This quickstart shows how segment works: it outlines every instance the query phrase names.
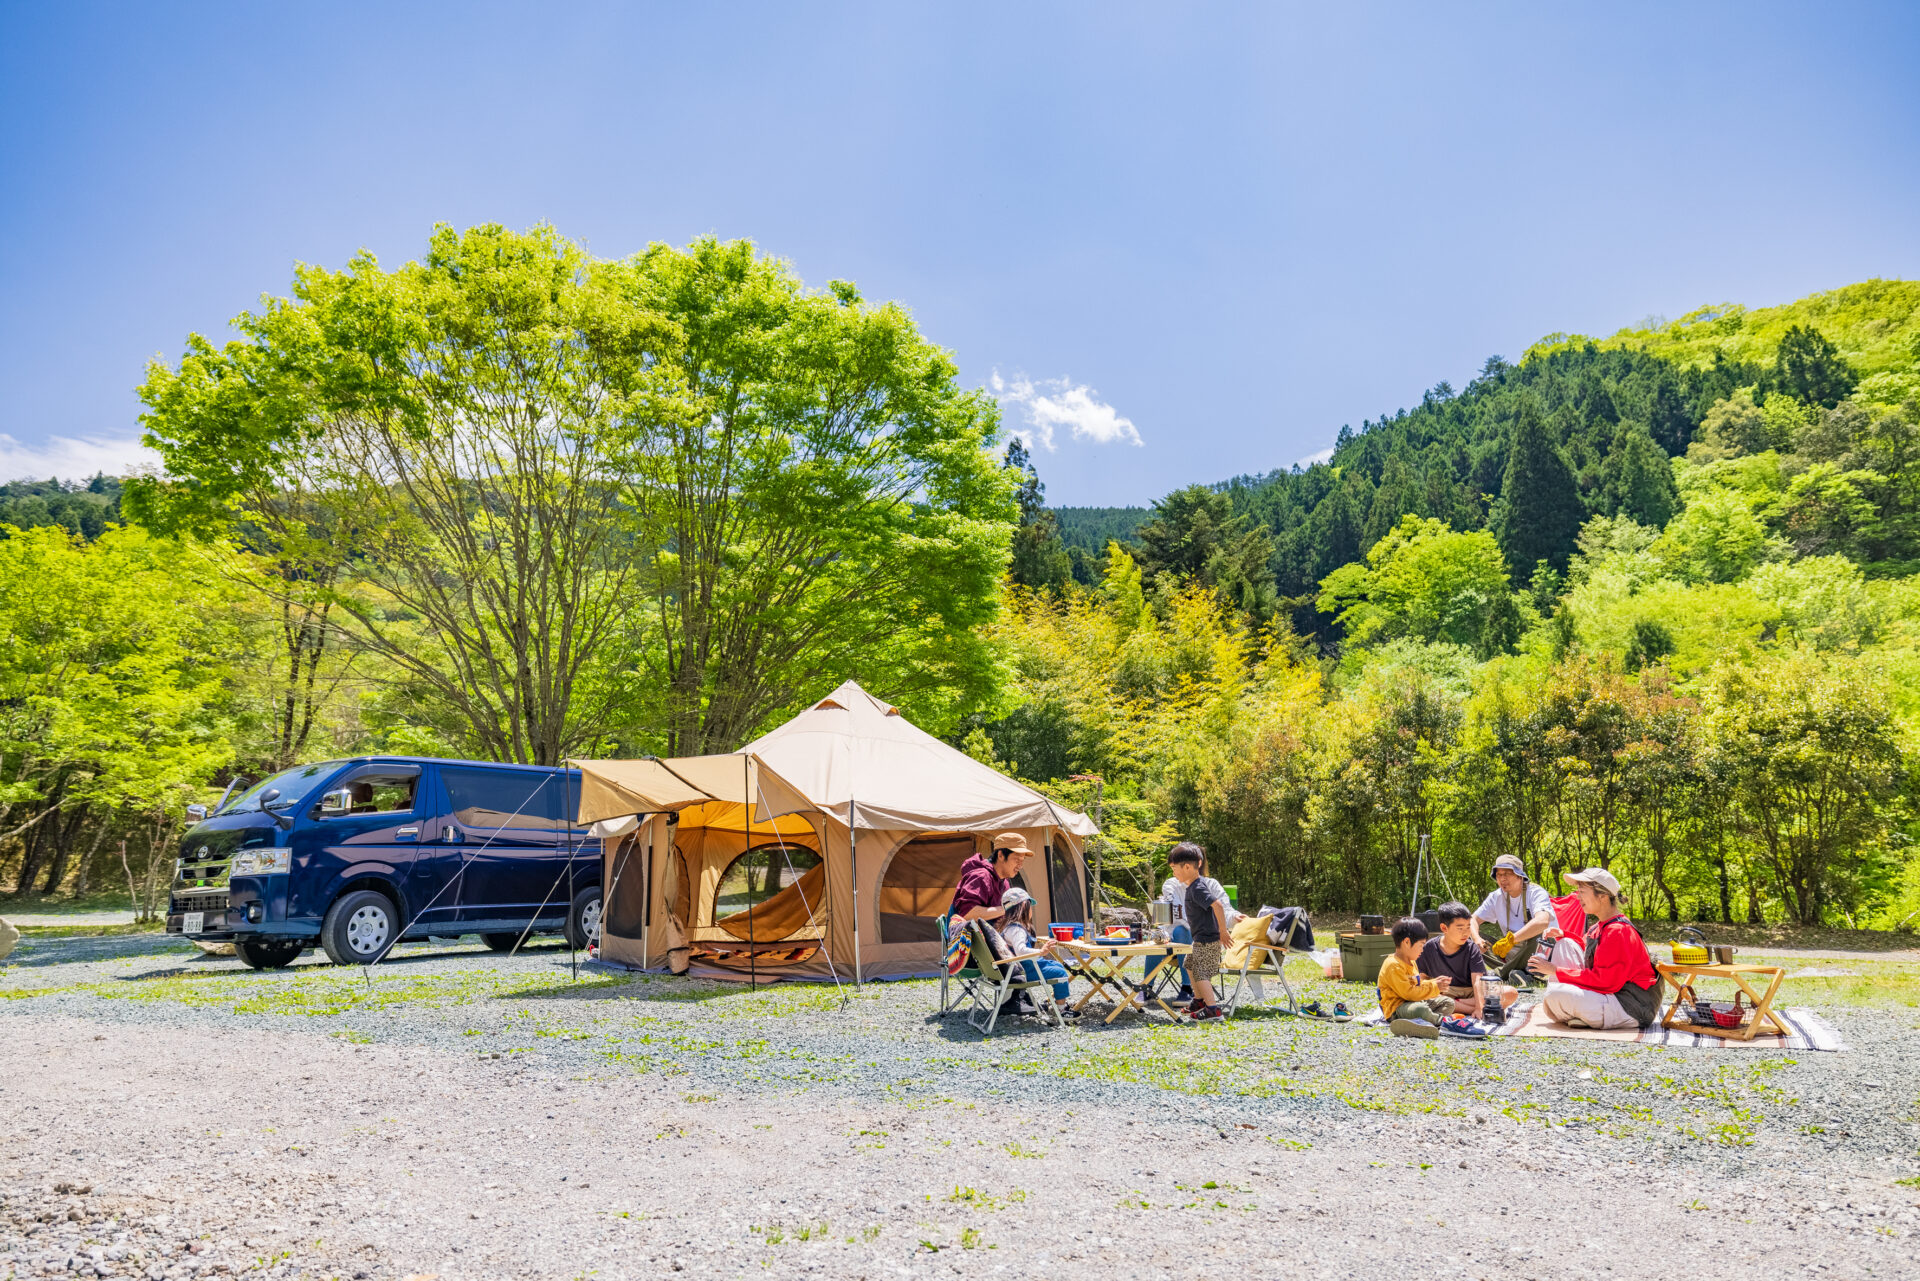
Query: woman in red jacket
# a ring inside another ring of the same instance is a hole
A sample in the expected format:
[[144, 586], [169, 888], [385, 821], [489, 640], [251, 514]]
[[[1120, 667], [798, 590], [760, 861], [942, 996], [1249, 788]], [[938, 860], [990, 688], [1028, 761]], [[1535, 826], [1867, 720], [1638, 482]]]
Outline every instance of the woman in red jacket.
[[1588, 915], [1597, 919], [1587, 930], [1584, 964], [1563, 968], [1537, 952], [1530, 967], [1550, 981], [1541, 1001], [1541, 1009], [1555, 1022], [1604, 1030], [1642, 1028], [1652, 1025], [1659, 1013], [1660, 982], [1644, 943], [1631, 921], [1619, 911], [1620, 887], [1616, 878], [1602, 868], [1564, 874]]

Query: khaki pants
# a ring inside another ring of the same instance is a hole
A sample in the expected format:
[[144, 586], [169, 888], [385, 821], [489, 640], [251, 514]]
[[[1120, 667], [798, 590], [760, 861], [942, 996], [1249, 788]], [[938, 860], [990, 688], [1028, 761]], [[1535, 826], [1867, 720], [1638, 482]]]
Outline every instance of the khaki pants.
[[1596, 992], [1567, 983], [1551, 982], [1545, 989], [1540, 1008], [1555, 1022], [1601, 1030], [1639, 1028], [1638, 1022], [1625, 1011], [1616, 995]]
[[1392, 1018], [1422, 1021], [1438, 1026], [1442, 1020], [1454, 1014], [1456, 1003], [1453, 998], [1446, 996], [1435, 996], [1422, 1001], [1405, 1002], [1397, 1008]]

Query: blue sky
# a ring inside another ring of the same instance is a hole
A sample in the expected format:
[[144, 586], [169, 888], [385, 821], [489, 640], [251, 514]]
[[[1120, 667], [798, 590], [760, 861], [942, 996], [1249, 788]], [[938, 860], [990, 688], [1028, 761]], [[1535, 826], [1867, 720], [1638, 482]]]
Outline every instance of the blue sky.
[[433, 222], [551, 223], [606, 257], [707, 233], [751, 238], [816, 284], [840, 277], [912, 307], [926, 335], [955, 351], [968, 384], [999, 387], [1010, 424], [1032, 434], [1051, 502], [1145, 503], [1177, 485], [1292, 464], [1356, 424], [1556, 329], [1596, 333], [1720, 300], [1770, 304], [1868, 276], [1920, 276], [1920, 6], [1120, 5], [50, 5], [0, 4], [0, 477], [135, 463], [141, 367], [287, 284], [295, 260], [339, 265], [361, 246], [394, 264], [420, 252]]

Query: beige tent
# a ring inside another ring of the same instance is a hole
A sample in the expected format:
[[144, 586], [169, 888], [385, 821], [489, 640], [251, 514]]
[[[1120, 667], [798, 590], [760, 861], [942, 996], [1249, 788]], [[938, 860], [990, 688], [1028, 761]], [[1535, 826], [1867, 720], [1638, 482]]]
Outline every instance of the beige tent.
[[629, 966], [745, 978], [897, 978], [938, 973], [938, 919], [951, 901], [960, 863], [998, 831], [1018, 830], [1041, 856], [1029, 862], [1020, 880], [1036, 899], [1036, 919], [1082, 920], [1087, 911], [1084, 839], [1097, 831], [1091, 821], [935, 739], [850, 681], [803, 713], [734, 754], [667, 760], [575, 762], [583, 772], [579, 821], [595, 824], [604, 844], [602, 958]]

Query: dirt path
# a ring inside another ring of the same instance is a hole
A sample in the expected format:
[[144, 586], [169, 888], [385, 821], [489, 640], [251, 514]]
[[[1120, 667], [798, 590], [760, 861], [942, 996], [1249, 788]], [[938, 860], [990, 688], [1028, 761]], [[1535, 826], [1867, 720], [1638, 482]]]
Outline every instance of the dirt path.
[[1790, 1168], [1730, 1172], [1711, 1159], [1625, 1163], [1633, 1148], [1593, 1135], [1545, 1134], [1523, 1145], [1491, 1125], [1437, 1118], [1265, 1121], [1257, 1128], [1207, 1118], [1185, 1098], [1142, 1112], [1092, 1106], [1055, 1116], [1007, 1099], [913, 1096], [873, 1104], [808, 1093], [695, 1094], [673, 1076], [562, 1073], [528, 1062], [287, 1032], [145, 1027], [134, 1041], [112, 1023], [10, 1010], [0, 1025], [0, 1163], [0, 1277], [38, 1275], [50, 1260], [100, 1274], [181, 1277], [245, 1269], [273, 1277], [463, 1278], [823, 1275], [836, 1277], [1073, 1272], [1091, 1275], [1209, 1277], [1256, 1268], [1287, 1276], [1401, 1276], [1410, 1264], [1464, 1277], [1747, 1277], [1823, 1264], [1823, 1277], [1912, 1275], [1912, 1209], [1870, 1202]]

